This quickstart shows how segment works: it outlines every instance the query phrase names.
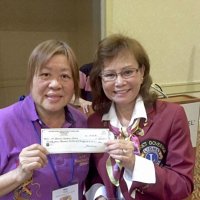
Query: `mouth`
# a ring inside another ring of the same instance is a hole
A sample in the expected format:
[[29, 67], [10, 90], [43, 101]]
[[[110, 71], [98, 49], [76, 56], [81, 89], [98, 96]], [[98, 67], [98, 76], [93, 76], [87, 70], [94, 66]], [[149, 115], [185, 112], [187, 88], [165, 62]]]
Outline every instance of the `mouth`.
[[118, 90], [116, 91], [115, 89], [114, 93], [116, 94], [120, 94], [118, 95], [123, 94], [125, 94], [130, 90], [128, 89], [124, 90]]
[[46, 95], [47, 99], [51, 101], [57, 101], [61, 99], [63, 97], [61, 95], [49, 94], [51, 95]]

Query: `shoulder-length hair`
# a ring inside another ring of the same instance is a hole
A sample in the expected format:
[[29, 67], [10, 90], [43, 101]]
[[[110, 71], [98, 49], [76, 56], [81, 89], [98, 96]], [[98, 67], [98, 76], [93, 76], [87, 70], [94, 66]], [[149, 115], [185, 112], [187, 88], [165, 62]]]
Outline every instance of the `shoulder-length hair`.
[[92, 106], [95, 111], [101, 114], [108, 112], [111, 105], [111, 100], [107, 98], [103, 90], [101, 77], [100, 76], [101, 72], [105, 66], [104, 65], [105, 61], [110, 61], [114, 59], [123, 51], [127, 51], [134, 56], [137, 62], [138, 62], [139, 68], [144, 67], [144, 73], [143, 82], [140, 89], [139, 93], [142, 97], [145, 105], [147, 107], [153, 104], [157, 97], [155, 93], [150, 92], [150, 88], [152, 83], [152, 80], [150, 74], [150, 64], [148, 56], [145, 50], [141, 44], [136, 40], [132, 38], [119, 34], [113, 34], [100, 41], [94, 59], [93, 67], [90, 74], [90, 82], [92, 90], [93, 103]]

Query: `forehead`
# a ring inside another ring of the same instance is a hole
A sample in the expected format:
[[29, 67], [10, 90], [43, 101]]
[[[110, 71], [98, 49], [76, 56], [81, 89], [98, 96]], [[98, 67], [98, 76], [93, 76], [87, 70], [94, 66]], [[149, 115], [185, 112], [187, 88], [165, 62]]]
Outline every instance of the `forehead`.
[[111, 59], [105, 59], [104, 62], [104, 69], [108, 69], [112, 70], [120, 68], [129, 67], [129, 66], [132, 67], [137, 67], [138, 65], [138, 63], [134, 55], [128, 51], [124, 51], [120, 52], [115, 56]]
[[68, 59], [65, 55], [61, 54], [57, 55], [52, 56], [49, 60], [48, 60], [42, 64], [41, 65], [40, 70], [44, 69], [55, 70], [53, 69], [64, 70], [70, 70], [71, 72], [71, 67], [70, 63]]

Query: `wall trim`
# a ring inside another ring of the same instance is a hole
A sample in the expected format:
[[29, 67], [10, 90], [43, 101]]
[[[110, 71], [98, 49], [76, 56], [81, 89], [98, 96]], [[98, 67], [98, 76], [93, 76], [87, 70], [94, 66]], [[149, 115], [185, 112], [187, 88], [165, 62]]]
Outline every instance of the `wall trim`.
[[101, 14], [101, 39], [103, 39], [106, 35], [106, 12], [105, 14], [106, 10], [106, 4], [105, 0], [101, 0], [100, 6], [101, 12], [100, 10]]
[[14, 87], [12, 88], [17, 87], [25, 87], [25, 84], [26, 80], [25, 79], [22, 79], [18, 80], [8, 80], [0, 81], [0, 86], [1, 90], [3, 88], [7, 88]]
[[190, 93], [200, 93], [200, 81], [196, 81], [196, 82], [179, 83], [164, 84], [160, 84], [161, 87], [164, 93], [168, 95], [174, 95]]

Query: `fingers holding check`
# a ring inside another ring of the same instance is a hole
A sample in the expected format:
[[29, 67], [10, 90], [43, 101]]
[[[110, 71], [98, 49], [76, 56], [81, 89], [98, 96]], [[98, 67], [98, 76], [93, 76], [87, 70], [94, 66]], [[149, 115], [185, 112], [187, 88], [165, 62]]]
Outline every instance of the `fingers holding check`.
[[106, 143], [106, 152], [113, 158], [121, 161], [121, 162], [124, 167], [129, 169], [132, 170], [134, 166], [135, 159], [135, 155], [133, 154], [134, 148], [132, 142], [128, 140], [111, 140]]
[[27, 173], [32, 173], [33, 170], [44, 167], [47, 163], [48, 161], [47, 156], [48, 152], [47, 151], [44, 147], [39, 144], [34, 144], [24, 148], [19, 155], [19, 165], [24, 172]]

